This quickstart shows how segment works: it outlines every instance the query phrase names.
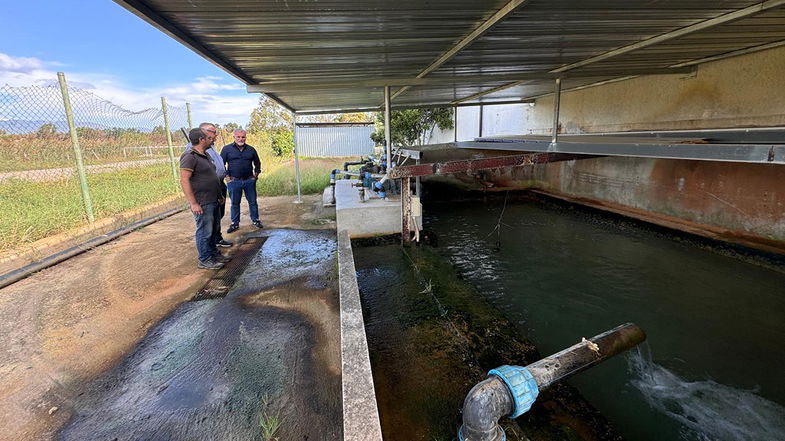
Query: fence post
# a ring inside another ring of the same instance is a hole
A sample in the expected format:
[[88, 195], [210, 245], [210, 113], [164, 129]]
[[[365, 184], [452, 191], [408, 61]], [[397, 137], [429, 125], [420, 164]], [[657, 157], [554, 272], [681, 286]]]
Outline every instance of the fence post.
[[192, 117], [190, 103], [186, 103], [187, 117], [187, 119], [189, 131], [193, 128], [192, 121]]
[[80, 183], [83, 202], [85, 210], [89, 223], [94, 223], [95, 219], [93, 209], [85, 168], [74, 122], [73, 114], [66, 82], [63, 71], [57, 73], [63, 99], [69, 131], [76, 162], [76, 166]]
[[178, 174], [174, 156], [173, 145], [169, 123], [168, 115], [168, 111], [166, 102], [165, 97], [161, 97], [163, 115], [164, 119], [164, 126], [167, 140], [169, 157], [173, 175], [173, 178], [176, 184], [179, 182]]

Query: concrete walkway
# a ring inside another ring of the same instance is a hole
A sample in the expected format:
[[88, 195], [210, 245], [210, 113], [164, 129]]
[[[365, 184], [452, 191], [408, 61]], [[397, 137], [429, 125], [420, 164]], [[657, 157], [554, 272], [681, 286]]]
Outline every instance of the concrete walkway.
[[[121, 368], [126, 357], [153, 328], [192, 297], [212, 275], [212, 271], [197, 270], [193, 236], [193, 221], [190, 213], [181, 213], [78, 256], [0, 290], [0, 417], [5, 423], [0, 426], [0, 439], [51, 440], [86, 405], [81, 401], [93, 383], [114, 369]], [[334, 213], [321, 208], [321, 196], [305, 196], [303, 204], [291, 204], [292, 197], [260, 198], [261, 218], [267, 228], [334, 229]], [[233, 241], [260, 231], [248, 225], [244, 212], [239, 232], [224, 236]], [[279, 306], [303, 301], [301, 296], [278, 295]]]

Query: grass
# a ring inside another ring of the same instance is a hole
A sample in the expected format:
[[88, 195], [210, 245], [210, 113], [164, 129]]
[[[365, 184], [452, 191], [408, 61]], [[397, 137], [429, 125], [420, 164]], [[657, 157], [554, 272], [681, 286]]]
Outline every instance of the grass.
[[[76, 177], [48, 182], [31, 182], [23, 180], [13, 179], [0, 182], [0, 203], [5, 208], [0, 220], [0, 250], [6, 250], [50, 236], [87, 223], [79, 183]], [[152, 203], [178, 193], [179, 188], [175, 186], [169, 164], [157, 164], [151, 166], [121, 170], [113, 172], [88, 175], [88, 179], [95, 218], [98, 219], [114, 215]]]
[[272, 437], [274, 437], [280, 427], [281, 423], [281, 419], [276, 415], [272, 415], [263, 414], [260, 420], [260, 425], [262, 433], [262, 439], [265, 441], [271, 441], [277, 439]]
[[[88, 224], [77, 177], [48, 182], [33, 182], [17, 179], [11, 179], [0, 182], [0, 202], [5, 209], [0, 219], [0, 251], [4, 251]], [[132, 210], [179, 193], [179, 184], [175, 184], [171, 172], [170, 164], [163, 163], [143, 167], [124, 169], [111, 172], [88, 174], [88, 181], [96, 220]], [[257, 185], [258, 195], [265, 196], [293, 195], [297, 193], [293, 159], [275, 157], [267, 147], [258, 148], [264, 170]], [[321, 193], [328, 184], [331, 169], [340, 168], [347, 158], [312, 158], [300, 160], [301, 190], [303, 194]]]
[[[280, 161], [272, 164], [266, 163], [262, 159], [264, 172], [257, 185], [257, 191], [260, 196], [275, 196], [296, 194], [295, 165], [293, 160]], [[299, 165], [301, 182], [301, 194], [310, 194], [321, 193], [329, 184], [331, 170], [342, 167], [345, 158], [332, 158], [330, 159], [313, 159], [301, 160]]]
[[[282, 422], [280, 416], [280, 412], [274, 415], [269, 415], [265, 410], [261, 416], [259, 422], [262, 434], [262, 441], [271, 441], [278, 440], [274, 437], [280, 427]], [[270, 399], [268, 395], [264, 395], [262, 398], [262, 406], [266, 409], [270, 408]]]

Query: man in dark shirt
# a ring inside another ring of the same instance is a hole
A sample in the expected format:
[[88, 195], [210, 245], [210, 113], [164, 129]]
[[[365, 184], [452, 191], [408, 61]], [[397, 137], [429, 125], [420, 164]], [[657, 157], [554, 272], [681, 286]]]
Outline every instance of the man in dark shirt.
[[220, 269], [230, 258], [221, 255], [216, 246], [217, 238], [215, 223], [219, 215], [218, 204], [221, 197], [220, 190], [220, 184], [213, 161], [204, 151], [214, 142], [214, 136], [197, 128], [189, 131], [189, 139], [192, 145], [191, 149], [183, 153], [180, 158], [180, 181], [184, 194], [190, 205], [196, 224], [195, 240], [199, 261], [196, 267], [206, 269]]
[[253, 225], [259, 228], [264, 228], [259, 219], [257, 200], [256, 185], [258, 176], [261, 172], [260, 160], [256, 151], [252, 146], [246, 144], [246, 132], [242, 130], [234, 130], [234, 142], [223, 147], [221, 156], [226, 165], [227, 171], [227, 185], [229, 196], [231, 200], [231, 224], [227, 230], [227, 234], [239, 229], [240, 211], [240, 203], [243, 192], [248, 202], [249, 212]]

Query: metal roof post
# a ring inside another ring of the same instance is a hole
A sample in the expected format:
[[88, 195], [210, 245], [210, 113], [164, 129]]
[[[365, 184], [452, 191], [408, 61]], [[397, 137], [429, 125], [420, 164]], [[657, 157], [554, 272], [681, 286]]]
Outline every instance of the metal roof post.
[[557, 139], [559, 123], [560, 100], [561, 86], [561, 79], [557, 78], [555, 81], [554, 104], [554, 111], [553, 124], [552, 139], [551, 144], [557, 144]]
[[384, 121], [385, 137], [387, 164], [387, 170], [392, 169], [391, 141], [391, 114], [390, 91], [390, 86], [384, 86], [384, 104], [385, 112]]
[[297, 145], [297, 115], [293, 110], [292, 114], [293, 120], [293, 142], [294, 146], [295, 166], [296, 177], [297, 195], [297, 200], [292, 202], [299, 204], [302, 203], [301, 196], [300, 174], [299, 165], [299, 153]]
[[457, 142], [458, 125], [458, 121], [457, 117], [458, 117], [457, 105], [453, 105], [454, 115], [454, 142]]
[[482, 137], [483, 135], [483, 105], [480, 105], [479, 108], [479, 137]]

